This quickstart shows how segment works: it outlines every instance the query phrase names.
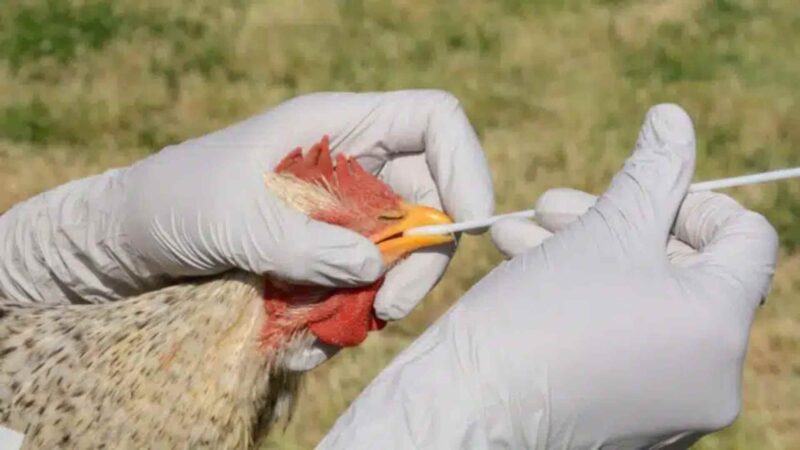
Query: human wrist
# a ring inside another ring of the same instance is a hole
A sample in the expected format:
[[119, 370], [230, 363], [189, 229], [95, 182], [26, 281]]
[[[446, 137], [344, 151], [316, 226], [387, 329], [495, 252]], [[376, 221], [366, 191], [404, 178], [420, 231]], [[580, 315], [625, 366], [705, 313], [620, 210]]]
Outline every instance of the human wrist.
[[98, 302], [113, 296], [107, 285], [109, 280], [121, 272], [123, 258], [115, 254], [115, 229], [119, 228], [115, 221], [115, 209], [119, 207], [122, 188], [120, 181], [123, 170], [110, 170], [102, 174], [73, 181], [37, 195], [16, 205], [0, 216], [0, 243], [3, 257], [0, 261], [0, 292], [16, 301], [53, 303], [74, 302]]

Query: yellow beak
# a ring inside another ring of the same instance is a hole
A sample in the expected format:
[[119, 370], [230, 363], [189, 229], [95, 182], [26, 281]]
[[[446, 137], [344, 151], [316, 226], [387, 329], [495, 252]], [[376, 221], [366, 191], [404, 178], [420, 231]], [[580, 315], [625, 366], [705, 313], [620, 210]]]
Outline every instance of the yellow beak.
[[430, 207], [403, 203], [401, 207], [402, 216], [396, 222], [380, 232], [370, 237], [372, 241], [376, 243], [383, 256], [384, 262], [387, 266], [418, 249], [454, 241], [450, 235], [419, 235], [403, 236], [404, 232], [412, 228], [430, 225], [448, 224], [453, 223], [451, 219], [441, 211]]

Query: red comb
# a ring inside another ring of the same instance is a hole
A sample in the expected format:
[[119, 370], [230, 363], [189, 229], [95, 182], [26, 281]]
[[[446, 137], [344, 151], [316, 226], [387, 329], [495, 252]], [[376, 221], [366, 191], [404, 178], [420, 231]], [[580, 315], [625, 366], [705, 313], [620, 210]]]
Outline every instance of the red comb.
[[333, 167], [330, 154], [329, 139], [326, 134], [319, 143], [313, 145], [304, 156], [300, 147], [293, 150], [275, 167], [275, 173], [281, 173], [288, 172], [303, 180], [316, 182], [324, 180], [330, 181], [334, 178]]
[[360, 203], [368, 207], [380, 207], [389, 202], [395, 202], [400, 199], [388, 186], [379, 179], [365, 170], [356, 159], [341, 154], [337, 155], [335, 167], [331, 159], [328, 135], [324, 135], [319, 143], [313, 145], [304, 156], [300, 147], [290, 152], [275, 168], [275, 173], [289, 173], [302, 180], [311, 182], [327, 184], [336, 190], [340, 196]]

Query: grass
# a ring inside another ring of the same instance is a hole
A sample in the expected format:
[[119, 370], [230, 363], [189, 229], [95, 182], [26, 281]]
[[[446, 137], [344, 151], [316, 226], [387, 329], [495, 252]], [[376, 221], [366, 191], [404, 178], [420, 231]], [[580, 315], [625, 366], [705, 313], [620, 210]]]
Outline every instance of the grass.
[[[695, 120], [699, 141], [696, 181], [800, 164], [800, 92], [800, 11], [793, 0], [759, 1], [528, 1], [517, 0], [461, 2], [280, 0], [265, 2], [238, 0], [160, 2], [155, 0], [11, 0], [0, 4], [0, 210], [54, 185], [136, 160], [168, 144], [215, 130], [298, 94], [322, 90], [360, 91], [423, 87], [448, 89], [461, 99], [482, 140], [494, 174], [500, 212], [529, 206], [548, 187], [569, 186], [599, 193], [630, 151], [644, 111], [655, 102], [670, 101], [682, 104]], [[697, 449], [800, 449], [800, 304], [794, 300], [800, 293], [800, 227], [794, 225], [800, 211], [800, 183], [784, 182], [732, 191], [738, 201], [765, 214], [778, 229], [782, 240], [781, 262], [770, 299], [758, 316], [752, 332], [745, 376], [743, 411], [734, 426], [701, 440]], [[264, 445], [285, 449], [313, 447], [345, 407], [382, 367], [500, 259], [485, 238], [466, 238], [448, 274], [422, 305], [407, 319], [368, 339], [364, 346], [346, 352], [310, 376], [295, 421]]]

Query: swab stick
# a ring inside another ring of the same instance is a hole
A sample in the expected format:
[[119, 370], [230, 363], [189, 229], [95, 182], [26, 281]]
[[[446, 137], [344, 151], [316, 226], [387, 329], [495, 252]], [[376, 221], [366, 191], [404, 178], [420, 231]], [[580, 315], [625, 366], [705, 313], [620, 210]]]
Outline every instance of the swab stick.
[[[791, 178], [800, 177], [800, 167], [783, 169], [755, 174], [719, 179], [691, 184], [688, 192], [697, 192], [776, 181]], [[531, 209], [498, 215], [487, 218], [467, 221], [444, 225], [436, 225], [413, 228], [405, 231], [404, 235], [414, 235], [429, 234], [440, 235], [488, 227], [501, 219], [512, 217], [532, 218], [536, 215], [535, 210]]]

